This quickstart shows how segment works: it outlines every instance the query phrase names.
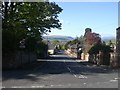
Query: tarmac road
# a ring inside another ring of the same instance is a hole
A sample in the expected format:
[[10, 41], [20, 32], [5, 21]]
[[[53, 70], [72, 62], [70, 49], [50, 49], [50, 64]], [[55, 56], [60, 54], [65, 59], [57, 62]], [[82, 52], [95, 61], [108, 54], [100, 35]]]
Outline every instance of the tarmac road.
[[[67, 55], [63, 52], [56, 55], [52, 55], [51, 58], [45, 60], [39, 59], [37, 60], [38, 64], [33, 67], [31, 67], [28, 69], [21, 69], [15, 70], [3, 71], [2, 76], [2, 87], [5, 88], [118, 88], [118, 70], [111, 69], [110, 67], [106, 66], [98, 66], [92, 65], [87, 62], [82, 62], [82, 61], [78, 63], [75, 58], [72, 58]], [[45, 62], [41, 64], [40, 64], [41, 62]]]

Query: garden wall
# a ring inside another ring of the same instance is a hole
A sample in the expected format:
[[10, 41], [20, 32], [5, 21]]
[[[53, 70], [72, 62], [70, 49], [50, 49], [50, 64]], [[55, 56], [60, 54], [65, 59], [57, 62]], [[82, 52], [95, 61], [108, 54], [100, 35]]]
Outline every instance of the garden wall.
[[18, 51], [15, 53], [4, 54], [2, 58], [2, 68], [5, 69], [16, 68], [21, 67], [28, 63], [28, 64], [36, 61], [37, 60], [36, 55], [36, 54], [32, 52]]

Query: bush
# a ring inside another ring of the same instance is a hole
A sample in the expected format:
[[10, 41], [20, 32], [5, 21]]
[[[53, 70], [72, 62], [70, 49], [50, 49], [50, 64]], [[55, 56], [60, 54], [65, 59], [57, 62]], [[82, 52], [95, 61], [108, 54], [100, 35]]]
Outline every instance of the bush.
[[35, 52], [36, 50], [37, 58], [46, 58], [48, 53], [48, 45], [43, 42], [39, 42], [38, 44], [37, 42], [37, 46]]
[[91, 48], [88, 52], [90, 54], [98, 54], [100, 52], [98, 51], [103, 51], [105, 53], [109, 53], [114, 51], [110, 49], [112, 48], [111, 47], [107, 45], [100, 44], [96, 44], [92, 47]]
[[[110, 46], [99, 43], [97, 44], [96, 44], [92, 47], [91, 48], [88, 52], [90, 54], [89, 61], [92, 62], [97, 62], [95, 63], [100, 62], [101, 62], [101, 58], [100, 60], [101, 57], [103, 62], [101, 63], [104, 65], [109, 65], [110, 63], [110, 52], [114, 51], [112, 50], [111, 50]], [[104, 53], [103, 54], [102, 56], [100, 55], [98, 55], [100, 51]], [[91, 56], [95, 56], [93, 57], [91, 59]]]
[[94, 44], [96, 45], [92, 46], [88, 52], [90, 55], [94, 54], [98, 54], [100, 52], [98, 51], [102, 49], [102, 44]]

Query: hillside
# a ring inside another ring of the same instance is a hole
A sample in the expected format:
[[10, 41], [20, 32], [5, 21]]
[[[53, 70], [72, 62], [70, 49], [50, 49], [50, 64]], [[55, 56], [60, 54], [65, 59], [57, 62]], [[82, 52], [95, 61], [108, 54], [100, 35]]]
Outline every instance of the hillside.
[[[66, 43], [67, 41], [71, 41], [75, 39], [76, 38], [70, 37], [72, 36], [68, 36], [56, 35], [50, 35], [46, 36], [43, 36], [43, 39], [46, 40], [52, 41], [53, 40], [58, 40], [62, 42], [60, 43]], [[116, 40], [115, 36], [104, 36], [103, 38], [102, 36], [102, 41], [105, 41], [106, 43], [109, 42], [110, 39], [114, 44], [115, 42], [115, 38]]]
[[105, 36], [107, 37], [102, 37], [103, 42], [104, 41], [107, 41], [112, 40], [112, 41], [116, 39], [116, 37], [114, 36]]
[[50, 40], [54, 40], [65, 41], [69, 41], [74, 39], [74, 38], [70, 36], [66, 36], [56, 35], [50, 35], [48, 36], [44, 36], [43, 39]]

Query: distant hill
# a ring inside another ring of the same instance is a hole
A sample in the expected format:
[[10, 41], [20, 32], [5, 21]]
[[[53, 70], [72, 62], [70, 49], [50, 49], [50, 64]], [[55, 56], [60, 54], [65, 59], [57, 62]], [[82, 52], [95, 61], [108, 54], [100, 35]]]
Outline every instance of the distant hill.
[[116, 37], [114, 36], [106, 36], [102, 37], [102, 39], [103, 41], [107, 41], [112, 40], [112, 41], [116, 39]]
[[[60, 43], [66, 43], [67, 41], [71, 41], [75, 39], [74, 37], [69, 36], [55, 35], [50, 35], [46, 36], [43, 36], [43, 39], [46, 40], [52, 41], [53, 40], [58, 40], [62, 42]], [[102, 41], [109, 42], [109, 40], [113, 41], [114, 43], [116, 38], [115, 36], [104, 36], [103, 38], [102, 36]]]
[[116, 43], [116, 37], [114, 36], [108, 36], [106, 37], [102, 37], [102, 41], [104, 41], [106, 42], [107, 45], [111, 39], [112, 43], [116, 44], [114, 43]]
[[56, 35], [51, 35], [47, 36], [43, 36], [43, 39], [50, 40], [54, 40], [65, 41], [69, 41], [74, 39], [74, 38], [70, 36], [66, 36]]

